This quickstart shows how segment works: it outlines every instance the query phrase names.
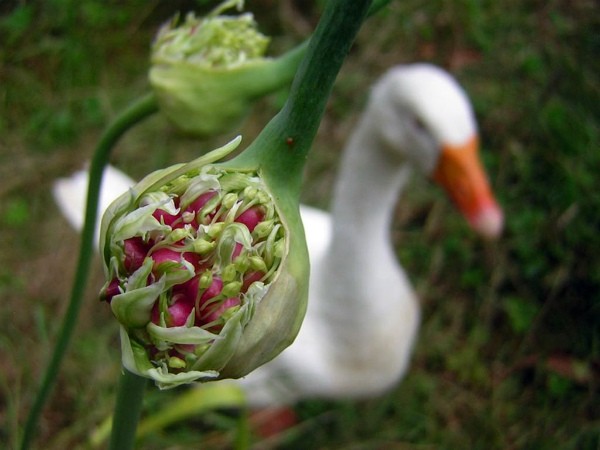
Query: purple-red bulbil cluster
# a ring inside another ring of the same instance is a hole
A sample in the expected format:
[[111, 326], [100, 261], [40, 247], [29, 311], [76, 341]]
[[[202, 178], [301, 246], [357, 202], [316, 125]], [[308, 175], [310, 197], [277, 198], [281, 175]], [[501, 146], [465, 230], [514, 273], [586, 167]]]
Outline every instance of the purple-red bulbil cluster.
[[272, 197], [263, 181], [254, 171], [232, 171], [208, 164], [194, 163], [176, 166], [151, 174], [113, 202], [104, 215], [100, 243], [107, 280], [100, 295], [109, 305], [119, 323], [124, 367], [133, 372], [154, 379], [161, 387], [170, 387], [197, 380], [215, 379], [238, 350], [246, 333], [261, 327], [247, 329], [258, 311], [266, 311], [261, 305], [280, 276], [288, 245], [286, 231]]
[[[221, 318], [226, 311], [241, 304], [241, 297], [252, 283], [261, 280], [266, 274], [262, 267], [252, 269], [250, 260], [244, 261], [243, 243], [235, 242], [229, 261], [237, 270], [245, 261], [248, 268], [237, 282], [235, 275], [229, 283], [236, 283], [231, 290], [224, 290], [225, 285], [222, 276], [214, 271], [216, 243], [207, 241], [207, 246], [211, 251], [197, 253], [190, 244], [199, 235], [198, 230], [204, 225], [203, 239], [210, 235], [210, 227], [219, 228], [224, 224], [225, 216], [217, 216], [221, 205], [217, 203], [212, 211], [203, 214], [203, 210], [208, 202], [217, 196], [218, 192], [213, 190], [202, 194], [187, 206], [176, 214], [170, 214], [165, 210], [158, 208], [151, 214], [160, 223], [168, 226], [173, 230], [186, 228], [189, 232], [188, 236], [167, 246], [160, 246], [163, 237], [137, 236], [123, 240], [124, 259], [122, 263], [126, 276], [130, 276], [139, 269], [148, 257], [153, 260], [149, 284], [162, 276], [168, 271], [194, 269], [194, 277], [171, 287], [167, 302], [166, 308], [162, 308], [158, 298], [151, 312], [150, 320], [157, 325], [161, 323], [161, 308], [163, 313], [164, 324], [168, 327], [185, 326], [192, 312], [195, 311], [193, 325], [217, 332], [223, 325]], [[240, 213], [232, 222], [245, 225], [249, 232], [253, 232], [258, 224], [264, 219], [265, 213], [261, 206], [252, 206]], [[113, 297], [122, 292], [122, 282], [116, 277], [108, 285], [102, 298], [110, 303]], [[174, 205], [178, 207], [179, 197], [174, 197]], [[255, 262], [254, 266], [261, 266]]]

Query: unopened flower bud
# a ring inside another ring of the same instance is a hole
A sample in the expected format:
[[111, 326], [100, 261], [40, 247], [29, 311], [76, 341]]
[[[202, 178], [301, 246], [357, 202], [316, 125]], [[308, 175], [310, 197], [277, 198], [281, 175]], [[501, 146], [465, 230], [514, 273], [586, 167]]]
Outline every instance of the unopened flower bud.
[[282, 258], [285, 252], [285, 243], [286, 242], [281, 239], [275, 243], [274, 252], [274, 254], [276, 258]]
[[267, 269], [267, 265], [266, 265], [264, 260], [259, 256], [250, 256], [252, 257], [248, 258], [250, 261], [250, 268], [251, 266], [254, 270], [258, 270], [266, 273]]
[[198, 254], [203, 255], [207, 253], [215, 248], [215, 245], [214, 241], [210, 242], [203, 239], [197, 239], [193, 242], [192, 247], [193, 245], [193, 251]]
[[225, 226], [225, 223], [221, 222], [216, 222], [218, 223], [211, 224], [208, 228], [206, 232], [208, 236], [214, 239], [218, 238]]
[[250, 262], [249, 258], [247, 254], [243, 254], [238, 256], [234, 259], [234, 266], [236, 270], [237, 271], [243, 273], [247, 272], [250, 267]]
[[186, 365], [185, 361], [180, 358], [176, 357], [170, 357], [168, 361], [168, 365], [170, 368], [177, 369], [182, 369], [186, 367]]
[[225, 195], [222, 201], [222, 204], [225, 209], [230, 210], [235, 205], [238, 200], [238, 196], [237, 195], [233, 193], [228, 193], [230, 194]]
[[222, 294], [227, 297], [234, 297], [240, 294], [240, 291], [243, 283], [238, 281], [231, 281], [231, 282], [227, 284], [223, 287]]
[[223, 269], [222, 276], [223, 281], [226, 282], [233, 281], [235, 278], [237, 272], [236, 268], [234, 264], [229, 264]]
[[257, 224], [253, 231], [254, 235], [258, 237], [263, 238], [267, 237], [271, 232], [274, 226], [275, 222], [272, 220], [266, 220], [268, 221], [264, 221]]
[[212, 272], [208, 270], [207, 270], [200, 276], [199, 283], [199, 288], [204, 289], [208, 288], [212, 283], [213, 279]]
[[256, 196], [258, 192], [257, 189], [251, 186], [249, 186], [244, 189], [244, 197], [248, 199], [253, 200]]

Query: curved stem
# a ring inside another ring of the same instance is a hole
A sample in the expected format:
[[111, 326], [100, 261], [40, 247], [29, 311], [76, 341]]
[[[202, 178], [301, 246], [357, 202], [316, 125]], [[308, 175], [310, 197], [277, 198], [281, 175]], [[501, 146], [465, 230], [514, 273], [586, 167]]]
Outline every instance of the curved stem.
[[232, 166], [259, 166], [272, 185], [280, 185], [294, 197], [299, 197], [304, 166], [306, 158], [319, 126], [328, 98], [336, 77], [358, 31], [368, 12], [370, 4], [369, 0], [352, 1], [330, 0], [327, 4], [322, 17], [308, 44], [305, 57], [299, 67], [293, 82], [288, 99], [282, 110], [274, 117], [251, 145], [237, 157], [230, 161]]
[[79, 257], [70, 299], [55, 346], [33, 405], [29, 413], [23, 434], [21, 445], [22, 450], [28, 449], [35, 432], [42, 410], [53, 387], [62, 361], [75, 327], [82, 302], [89, 274], [92, 256], [94, 255], [93, 243], [101, 183], [103, 171], [108, 162], [111, 151], [122, 135], [134, 125], [157, 111], [157, 104], [153, 94], [148, 94], [136, 101], [119, 115], [107, 128], [103, 134], [93, 156], [91, 163], [84, 224], [81, 239]]
[[120, 378], [115, 409], [114, 412], [109, 450], [123, 450], [133, 448], [135, 442], [137, 425], [140, 417], [144, 392], [147, 380], [124, 369]]
[[[246, 89], [254, 94], [255, 98], [258, 98], [282, 88], [289, 86], [295, 75], [298, 67], [306, 53], [312, 36], [311, 36], [279, 57], [264, 65], [260, 70], [256, 70], [253, 77], [248, 77], [245, 81]], [[374, 15], [387, 5], [392, 0], [374, 0], [367, 13], [367, 17]]]

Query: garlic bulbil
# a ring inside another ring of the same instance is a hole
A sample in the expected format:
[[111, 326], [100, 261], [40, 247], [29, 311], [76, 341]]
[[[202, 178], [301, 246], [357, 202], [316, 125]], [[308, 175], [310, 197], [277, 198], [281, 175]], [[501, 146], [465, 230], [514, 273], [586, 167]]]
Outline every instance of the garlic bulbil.
[[[289, 246], [289, 231], [269, 189], [256, 171], [235, 169], [212, 163], [232, 151], [239, 143], [239, 138], [227, 145], [187, 164], [180, 164], [152, 173], [115, 201], [103, 216], [100, 244], [107, 280], [99, 296], [108, 303], [120, 324], [123, 366], [133, 373], [153, 379], [161, 387], [166, 388], [195, 381], [205, 381], [227, 376], [239, 377], [276, 355], [283, 337], [291, 332], [294, 337], [305, 309], [304, 289], [297, 287], [304, 280], [292, 278], [285, 262]], [[262, 303], [274, 302], [266, 298], [271, 293], [278, 298], [274, 301], [297, 314], [278, 313]], [[233, 355], [252, 362], [237, 361], [227, 368]], [[253, 354], [245, 356], [244, 345], [251, 344]], [[256, 311], [260, 308], [268, 309], [257, 317]], [[262, 323], [247, 327], [255, 319]], [[270, 342], [266, 347], [255, 342]]]

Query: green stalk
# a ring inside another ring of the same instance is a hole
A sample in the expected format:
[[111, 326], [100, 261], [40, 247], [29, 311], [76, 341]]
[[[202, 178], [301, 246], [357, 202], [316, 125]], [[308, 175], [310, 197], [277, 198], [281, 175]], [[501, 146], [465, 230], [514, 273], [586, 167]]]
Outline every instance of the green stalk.
[[47, 367], [40, 387], [27, 419], [24, 430], [21, 445], [22, 450], [28, 449], [34, 436], [41, 413], [49, 395], [53, 389], [59, 369], [75, 327], [84, 295], [94, 251], [93, 244], [98, 205], [103, 171], [108, 162], [112, 150], [122, 135], [133, 126], [157, 111], [157, 105], [153, 94], [148, 94], [136, 101], [119, 115], [114, 120], [105, 130], [96, 149], [91, 163], [84, 224], [81, 237], [80, 252], [70, 299], [54, 349], [53, 353]]
[[[245, 82], [245, 87], [248, 92], [252, 92], [257, 99], [276, 90], [286, 87], [296, 74], [296, 70], [306, 54], [311, 37], [304, 41], [288, 51], [284, 54], [274, 59], [269, 63], [265, 64], [259, 69], [253, 72], [251, 76], [246, 77]], [[370, 17], [378, 12], [392, 0], [374, 0], [366, 16]]]
[[370, 2], [365, 0], [344, 2], [331, 0], [327, 5], [318, 26], [308, 44], [307, 53], [298, 70], [293, 82], [288, 99], [280, 112], [274, 117], [251, 145], [241, 154], [228, 163], [233, 167], [250, 168], [259, 167], [262, 174], [277, 192], [277, 187], [292, 194], [292, 198], [299, 198], [304, 165], [321, 120], [334, 82], [356, 34], [366, 16]]
[[136, 430], [141, 412], [143, 396], [147, 380], [124, 369], [120, 379], [115, 410], [113, 420], [111, 438], [109, 446], [109, 450], [118, 450], [133, 449], [136, 437]]

